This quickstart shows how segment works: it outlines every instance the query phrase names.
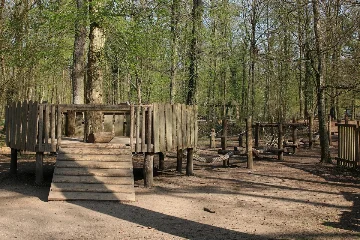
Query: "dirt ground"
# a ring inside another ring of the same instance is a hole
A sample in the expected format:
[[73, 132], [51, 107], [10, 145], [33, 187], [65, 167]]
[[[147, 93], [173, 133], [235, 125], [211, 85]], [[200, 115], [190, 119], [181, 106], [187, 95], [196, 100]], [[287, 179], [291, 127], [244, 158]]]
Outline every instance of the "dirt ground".
[[[156, 173], [154, 180], [155, 186], [149, 190], [144, 188], [140, 169], [135, 168], [136, 202], [127, 203], [82, 201], [64, 202], [47, 202], [47, 196], [49, 191], [55, 159], [51, 157], [45, 158], [45, 183], [40, 186], [34, 184], [35, 156], [25, 155], [19, 157], [17, 177], [8, 174], [10, 158], [6, 148], [0, 158], [0, 239], [186, 239], [360, 239], [360, 191], [359, 172], [340, 169], [331, 164], [323, 165], [319, 164], [319, 148], [315, 146], [314, 150], [302, 148], [294, 155], [286, 155], [281, 163], [272, 155], [254, 161], [255, 168], [251, 171], [247, 170], [245, 157], [233, 156], [230, 160], [231, 167], [222, 168], [222, 162], [206, 163], [195, 161], [194, 168], [195, 176], [188, 177], [175, 172], [175, 154], [169, 154], [166, 158], [166, 171]], [[216, 150], [202, 148], [197, 153], [208, 158], [217, 156]], [[139, 165], [140, 157], [134, 164]]]

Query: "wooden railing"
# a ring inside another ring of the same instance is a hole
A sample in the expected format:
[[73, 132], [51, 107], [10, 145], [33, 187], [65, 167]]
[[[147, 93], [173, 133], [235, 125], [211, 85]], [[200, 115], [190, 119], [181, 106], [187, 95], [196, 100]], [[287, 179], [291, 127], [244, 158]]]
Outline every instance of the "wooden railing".
[[360, 166], [360, 154], [359, 137], [360, 127], [356, 124], [345, 124], [337, 123], [338, 129], [338, 135], [339, 139], [338, 142], [338, 156], [336, 159], [339, 166], [351, 167], [355, 168]]
[[45, 103], [40, 104], [36, 102], [28, 101], [13, 103], [5, 109], [6, 142], [7, 146], [20, 151], [43, 152], [56, 152], [61, 144], [63, 119], [63, 114], [69, 111], [83, 112], [92, 111], [98, 111], [104, 114], [121, 114], [130, 115], [130, 145], [133, 152], [151, 153], [171, 151], [179, 149], [194, 148], [197, 143], [197, 134], [198, 130], [197, 121], [197, 106], [189, 106], [181, 104], [123, 105], [82, 105], [60, 104], [57, 105]]

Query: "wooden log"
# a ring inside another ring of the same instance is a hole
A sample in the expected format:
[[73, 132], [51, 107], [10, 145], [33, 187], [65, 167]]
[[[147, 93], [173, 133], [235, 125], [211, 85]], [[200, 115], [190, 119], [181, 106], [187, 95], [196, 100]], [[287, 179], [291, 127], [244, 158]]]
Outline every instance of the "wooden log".
[[157, 153], [159, 154], [159, 168], [160, 170], [164, 170], [166, 168], [164, 166], [165, 154], [162, 152]]
[[247, 168], [249, 169], [253, 169], [253, 159], [252, 142], [252, 120], [251, 116], [246, 119], [246, 143], [247, 161]]
[[44, 153], [42, 152], [36, 152], [36, 179], [35, 183], [38, 184], [42, 184], [43, 180], [43, 161]]
[[152, 153], [146, 153], [144, 163], [144, 186], [148, 188], [151, 188], [153, 185], [153, 164], [154, 154]]
[[114, 137], [114, 136], [112, 132], [100, 132], [96, 133], [90, 133], [88, 137], [88, 143], [109, 143]]
[[308, 132], [309, 140], [309, 148], [312, 149], [313, 147], [313, 117], [312, 114], [309, 118], [309, 134]]
[[259, 146], [259, 142], [260, 128], [260, 124], [258, 121], [255, 125], [255, 148], [258, 148]]
[[75, 135], [75, 126], [76, 112], [73, 110], [68, 110], [66, 116], [65, 134], [67, 137], [71, 137]]
[[227, 146], [227, 120], [224, 116], [222, 123], [222, 130], [221, 145], [222, 150], [226, 150]]
[[165, 107], [165, 119], [166, 137], [166, 149], [167, 151], [171, 151], [173, 147], [173, 119], [172, 108], [171, 104], [166, 104]]
[[192, 148], [187, 148], [187, 158], [186, 171], [186, 175], [189, 176], [195, 175], [193, 173], [193, 157], [194, 149]]
[[51, 110], [50, 123], [51, 145], [51, 152], [56, 152], [56, 145], [55, 138], [56, 128], [55, 130], [56, 124], [56, 109], [55, 105], [51, 105]]
[[135, 150], [134, 141], [134, 137], [135, 121], [135, 110], [133, 105], [131, 105], [130, 112], [130, 143], [131, 151], [133, 152], [137, 151]]
[[214, 128], [211, 129], [210, 138], [210, 148], [216, 148], [216, 133]]
[[179, 148], [177, 150], [177, 164], [176, 171], [180, 173], [182, 173], [182, 164], [183, 154], [183, 150]]
[[[278, 128], [278, 149], [283, 149], [283, 127], [282, 123], [279, 123]], [[278, 154], [278, 160], [281, 161], [283, 160], [283, 151], [279, 151]]]
[[62, 116], [61, 109], [58, 105], [57, 110], [57, 128], [56, 132], [57, 132], [56, 136], [57, 140], [57, 148], [58, 150], [61, 145], [62, 131]]
[[11, 148], [11, 156], [10, 169], [10, 173], [12, 174], [16, 174], [17, 172], [17, 150], [15, 148]]

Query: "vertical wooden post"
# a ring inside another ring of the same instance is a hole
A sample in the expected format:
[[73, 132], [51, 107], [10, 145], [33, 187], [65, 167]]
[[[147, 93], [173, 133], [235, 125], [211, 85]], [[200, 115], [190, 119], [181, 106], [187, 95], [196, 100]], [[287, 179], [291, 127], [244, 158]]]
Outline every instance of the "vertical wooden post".
[[164, 162], [165, 154], [162, 152], [160, 152], [158, 153], [159, 157], [159, 168], [160, 170], [164, 170]]
[[255, 148], [258, 148], [259, 146], [259, 142], [260, 128], [260, 124], [258, 121], [255, 126]]
[[144, 165], [144, 186], [148, 188], [152, 187], [153, 185], [153, 164], [154, 154], [152, 153], [147, 153], [145, 154]]
[[75, 126], [76, 112], [72, 110], [68, 110], [67, 112], [66, 119], [66, 124], [65, 135], [69, 137], [71, 137], [75, 135]]
[[281, 122], [278, 125], [278, 151], [279, 149], [278, 154], [278, 160], [281, 161], [283, 160], [283, 126]]
[[310, 116], [309, 117], [309, 134], [308, 132], [309, 140], [309, 148], [312, 149], [313, 147], [313, 120], [314, 120], [312, 115]]
[[193, 157], [194, 149], [192, 148], [187, 148], [187, 157], [186, 174], [188, 176], [192, 176], [193, 174]]
[[227, 146], [227, 120], [225, 117], [222, 122], [222, 130], [221, 145], [222, 150], [226, 150]]
[[332, 136], [331, 131], [332, 120], [331, 115], [328, 115], [328, 134], [329, 146], [332, 146], [332, 142], [331, 137]]
[[297, 137], [297, 126], [295, 125], [297, 121], [295, 117], [293, 117], [292, 122], [294, 125], [292, 127], [292, 136], [293, 144], [297, 144], [298, 143], [297, 140], [298, 142]]
[[210, 148], [216, 148], [216, 133], [214, 128], [211, 129], [210, 140]]
[[238, 139], [239, 147], [243, 147], [243, 135], [242, 131], [239, 135]]
[[10, 173], [13, 174], [17, 174], [17, 150], [15, 148], [11, 148], [11, 156], [10, 169]]
[[36, 184], [41, 184], [43, 181], [43, 159], [44, 153], [42, 152], [36, 152], [36, 180]]
[[252, 143], [252, 120], [251, 116], [246, 119], [246, 143], [247, 161], [247, 168], [249, 169], [253, 169], [253, 160]]
[[183, 153], [183, 149], [179, 149], [178, 147], [177, 152], [177, 169], [176, 167], [177, 172], [182, 173], [182, 165]]

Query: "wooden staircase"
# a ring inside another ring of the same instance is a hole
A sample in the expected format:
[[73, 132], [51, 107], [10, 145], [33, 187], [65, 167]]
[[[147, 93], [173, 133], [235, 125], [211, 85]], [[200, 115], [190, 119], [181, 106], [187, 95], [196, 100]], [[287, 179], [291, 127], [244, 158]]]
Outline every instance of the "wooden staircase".
[[48, 199], [49, 201], [58, 200], [89, 200], [112, 201], [135, 201], [135, 196], [132, 157], [131, 148], [123, 145], [115, 144], [101, 144], [78, 143], [62, 145], [57, 156], [52, 182]]

